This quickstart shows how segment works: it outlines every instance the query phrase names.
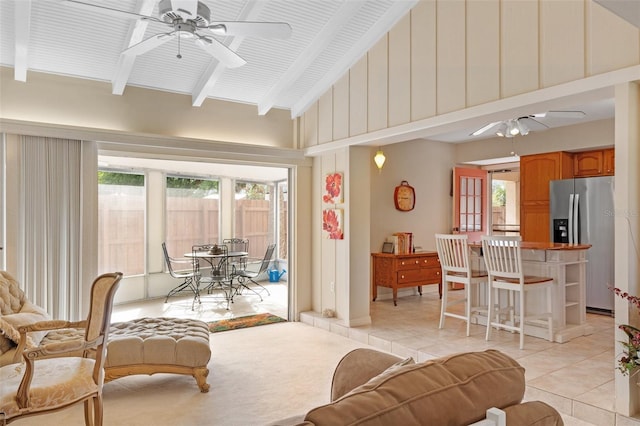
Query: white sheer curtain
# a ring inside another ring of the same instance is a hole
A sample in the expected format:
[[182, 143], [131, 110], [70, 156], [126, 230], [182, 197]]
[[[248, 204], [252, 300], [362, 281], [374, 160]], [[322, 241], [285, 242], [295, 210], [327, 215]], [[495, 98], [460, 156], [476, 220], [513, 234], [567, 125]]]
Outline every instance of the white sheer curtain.
[[20, 219], [18, 243], [19, 254], [18, 278], [30, 300], [44, 308], [56, 319], [78, 320], [86, 317], [91, 283], [97, 272], [97, 150], [95, 142], [26, 136], [20, 136]]

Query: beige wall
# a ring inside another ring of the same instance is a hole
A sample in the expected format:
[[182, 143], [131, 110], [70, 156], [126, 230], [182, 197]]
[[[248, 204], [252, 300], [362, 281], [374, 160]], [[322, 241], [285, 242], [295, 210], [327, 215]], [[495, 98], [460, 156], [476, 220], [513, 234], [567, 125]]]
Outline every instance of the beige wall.
[[293, 125], [289, 111], [273, 109], [265, 116], [258, 116], [256, 106], [212, 100], [205, 101], [201, 107], [191, 107], [191, 96], [131, 87], [121, 96], [111, 95], [111, 83], [70, 78], [29, 71], [27, 83], [14, 81], [12, 68], [1, 67], [0, 72], [0, 85], [2, 92], [0, 99], [0, 119], [15, 120], [85, 128], [102, 129], [110, 131], [216, 141], [234, 142], [283, 148], [295, 148]]

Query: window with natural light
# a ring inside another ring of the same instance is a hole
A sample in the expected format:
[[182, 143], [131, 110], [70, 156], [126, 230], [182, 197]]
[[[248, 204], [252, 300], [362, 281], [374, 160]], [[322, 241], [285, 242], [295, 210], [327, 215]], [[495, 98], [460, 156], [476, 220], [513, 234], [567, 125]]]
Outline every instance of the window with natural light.
[[98, 270], [100, 274], [111, 271], [120, 271], [126, 276], [139, 275], [145, 273], [145, 206], [146, 202], [145, 187], [145, 176], [141, 174], [104, 171], [98, 171], [98, 203], [99, 207], [98, 220]]
[[274, 236], [275, 220], [274, 215], [275, 209], [273, 203], [273, 198], [274, 186], [261, 183], [248, 182], [244, 181], [236, 181], [235, 188], [235, 221], [234, 226], [235, 232], [234, 237], [237, 238], [249, 239], [249, 257], [263, 257], [268, 245], [275, 242]]
[[174, 257], [182, 257], [184, 253], [191, 252], [193, 244], [206, 244], [219, 242], [220, 213], [219, 190], [220, 184], [218, 180], [197, 178], [166, 176], [166, 221], [165, 225], [166, 235], [165, 241], [170, 255]]

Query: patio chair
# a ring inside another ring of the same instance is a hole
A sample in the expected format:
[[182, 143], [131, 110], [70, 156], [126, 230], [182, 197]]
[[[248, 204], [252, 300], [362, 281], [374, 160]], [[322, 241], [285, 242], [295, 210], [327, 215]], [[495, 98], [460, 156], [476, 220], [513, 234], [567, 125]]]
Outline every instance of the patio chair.
[[249, 240], [240, 238], [232, 238], [228, 239], [223, 239], [223, 244], [227, 246], [229, 253], [248, 253], [244, 256], [235, 256], [229, 259], [231, 266], [237, 270], [241, 270], [246, 269], [246, 263], [248, 255], [249, 249]]
[[[20, 341], [17, 349], [24, 359], [23, 363], [6, 365], [0, 369], [0, 424], [10, 423], [15, 420], [31, 415], [44, 414], [66, 408], [80, 402], [84, 402], [84, 410], [85, 424], [99, 426], [103, 423], [103, 406], [102, 393], [106, 350], [114, 295], [122, 277], [120, 272], [101, 275], [94, 280], [91, 290], [91, 303], [87, 320], [76, 322], [53, 320], [33, 323], [19, 327]], [[55, 342], [27, 349], [27, 333], [65, 328], [85, 328], [84, 338], [73, 341]]]
[[165, 242], [163, 242], [162, 247], [169, 274], [174, 278], [182, 280], [179, 284], [169, 291], [165, 299], [166, 304], [170, 296], [189, 289], [194, 295], [194, 300], [192, 304], [192, 311], [196, 300], [199, 300], [198, 275], [197, 260], [193, 258], [173, 258], [169, 256]]
[[[253, 271], [247, 269], [236, 271], [232, 277], [238, 279], [238, 285], [234, 294], [242, 294], [243, 289], [246, 289], [259, 296], [261, 301], [263, 300], [260, 293], [265, 292], [270, 295], [268, 289], [255, 280], [258, 279], [256, 278], [267, 271], [276, 246], [276, 244], [272, 244], [267, 247], [264, 257], [263, 257], [260, 262], [259, 270]], [[259, 288], [259, 291], [254, 288], [249, 286], [247, 281], [249, 281]], [[252, 258], [247, 258], [248, 264], [252, 259]], [[253, 259], [254, 260], [261, 260], [259, 259]]]

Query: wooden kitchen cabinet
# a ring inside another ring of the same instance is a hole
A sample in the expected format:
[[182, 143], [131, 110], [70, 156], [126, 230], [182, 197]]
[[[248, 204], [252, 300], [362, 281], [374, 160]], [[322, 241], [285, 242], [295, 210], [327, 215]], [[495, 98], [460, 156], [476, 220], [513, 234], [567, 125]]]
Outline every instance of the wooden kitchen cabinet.
[[604, 165], [603, 170], [603, 175], [608, 176], [615, 176], [615, 149], [611, 148], [612, 149], [607, 149], [603, 150], [603, 161]]
[[520, 163], [520, 231], [523, 241], [550, 242], [549, 211], [549, 184], [550, 180], [573, 178], [573, 158], [571, 154], [566, 152], [552, 152], [541, 154], [521, 156]]
[[441, 275], [441, 266], [436, 252], [420, 252], [422, 253], [404, 254], [400, 255], [383, 253], [372, 253], [372, 290], [373, 302], [377, 297], [377, 286], [392, 288], [394, 305], [397, 305], [397, 293], [399, 288], [417, 287], [421, 296], [422, 294], [422, 285], [429, 284], [438, 284], [439, 293], [441, 297], [441, 288], [442, 284]]
[[596, 150], [574, 153], [574, 177], [607, 176], [614, 175], [614, 149], [607, 149], [603, 150]]

